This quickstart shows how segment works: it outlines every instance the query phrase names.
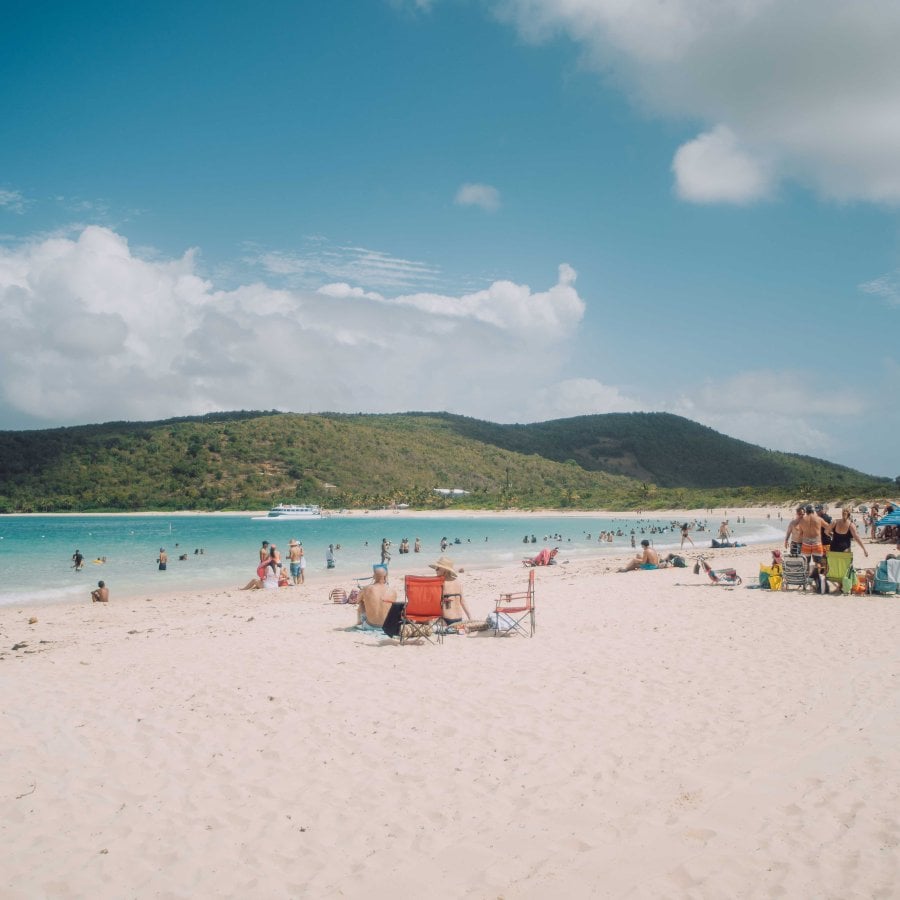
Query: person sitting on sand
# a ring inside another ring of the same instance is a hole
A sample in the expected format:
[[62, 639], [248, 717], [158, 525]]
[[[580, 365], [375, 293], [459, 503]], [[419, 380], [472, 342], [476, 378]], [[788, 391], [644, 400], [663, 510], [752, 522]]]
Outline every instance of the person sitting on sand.
[[373, 583], [365, 586], [359, 593], [357, 600], [357, 628], [364, 630], [372, 630], [381, 631], [383, 623], [392, 603], [397, 601], [397, 591], [387, 584], [388, 568], [384, 565], [376, 562], [373, 566]]
[[454, 562], [451, 558], [442, 555], [435, 563], [429, 566], [435, 570], [436, 574], [444, 577], [442, 604], [443, 608], [443, 620], [446, 625], [455, 625], [462, 621], [463, 612], [467, 620], [471, 621], [471, 616], [464, 599], [462, 584], [459, 578], [459, 572], [455, 569]]
[[633, 558], [625, 567], [618, 569], [618, 572], [626, 572], [638, 569], [647, 570], [659, 569], [659, 555], [650, 545], [650, 541], [646, 539], [642, 539], [641, 544], [643, 551], [640, 555]]
[[91, 592], [92, 602], [109, 602], [109, 590], [104, 581], [100, 580], [96, 589]]

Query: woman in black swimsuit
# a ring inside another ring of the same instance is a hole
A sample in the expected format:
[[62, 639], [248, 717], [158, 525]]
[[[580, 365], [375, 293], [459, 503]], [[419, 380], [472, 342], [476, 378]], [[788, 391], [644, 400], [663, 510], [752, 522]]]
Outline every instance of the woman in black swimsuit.
[[831, 552], [846, 552], [851, 550], [852, 541], [855, 540], [863, 551], [865, 556], [868, 557], [867, 549], [862, 542], [850, 517], [852, 511], [847, 507], [843, 507], [841, 520], [834, 523], [831, 530], [832, 539], [830, 548]]

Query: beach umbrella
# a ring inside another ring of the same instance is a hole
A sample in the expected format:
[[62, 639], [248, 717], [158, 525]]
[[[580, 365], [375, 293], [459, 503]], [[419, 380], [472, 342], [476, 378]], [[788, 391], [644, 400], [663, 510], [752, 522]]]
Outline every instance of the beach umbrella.
[[900, 509], [896, 509], [876, 522], [878, 527], [889, 526], [900, 526]]

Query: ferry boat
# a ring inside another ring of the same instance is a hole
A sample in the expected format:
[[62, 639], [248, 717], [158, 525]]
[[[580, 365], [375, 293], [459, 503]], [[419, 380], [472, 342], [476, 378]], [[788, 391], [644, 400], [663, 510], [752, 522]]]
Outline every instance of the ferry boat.
[[271, 509], [266, 516], [253, 516], [252, 520], [271, 521], [275, 519], [282, 519], [291, 520], [320, 518], [323, 514], [318, 505], [310, 505], [278, 504]]

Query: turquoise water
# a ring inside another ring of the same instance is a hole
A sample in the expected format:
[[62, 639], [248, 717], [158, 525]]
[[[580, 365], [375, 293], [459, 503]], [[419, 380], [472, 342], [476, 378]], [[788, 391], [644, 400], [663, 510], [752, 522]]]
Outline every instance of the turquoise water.
[[[241, 587], [254, 575], [261, 541], [275, 542], [286, 559], [289, 539], [301, 540], [307, 557], [307, 584], [323, 583], [326, 576], [346, 576], [348, 588], [354, 579], [371, 573], [371, 564], [379, 560], [382, 537], [392, 541], [392, 572], [422, 571], [441, 554], [440, 543], [444, 536], [451, 543], [446, 552], [459, 566], [480, 567], [511, 563], [546, 546], [560, 546], [560, 561], [629, 551], [632, 528], [638, 541], [646, 535], [658, 549], [678, 548], [681, 533], [666, 519], [601, 518], [591, 516], [410, 518], [356, 515], [288, 522], [253, 521], [250, 517], [197, 515], [46, 516], [0, 517], [0, 605], [85, 599], [101, 577], [109, 585], [113, 599], [173, 591]], [[762, 519], [732, 526], [738, 538], [747, 543], [777, 539], [783, 534], [783, 523]], [[422, 553], [398, 554], [401, 539], [407, 537], [412, 548], [415, 537], [421, 538]], [[341, 545], [336, 554], [337, 568], [329, 573], [324, 563], [328, 544]], [[624, 531], [612, 544], [596, 542], [599, 531]], [[165, 547], [169, 556], [168, 570], [159, 573], [156, 562], [160, 547]], [[75, 573], [70, 559], [77, 548], [85, 558], [85, 569]], [[710, 532], [691, 532], [698, 548], [709, 547]], [[524, 536], [536, 536], [536, 543], [523, 544]], [[710, 518], [709, 525], [715, 531], [720, 520]], [[104, 565], [91, 562], [106, 556]]]

